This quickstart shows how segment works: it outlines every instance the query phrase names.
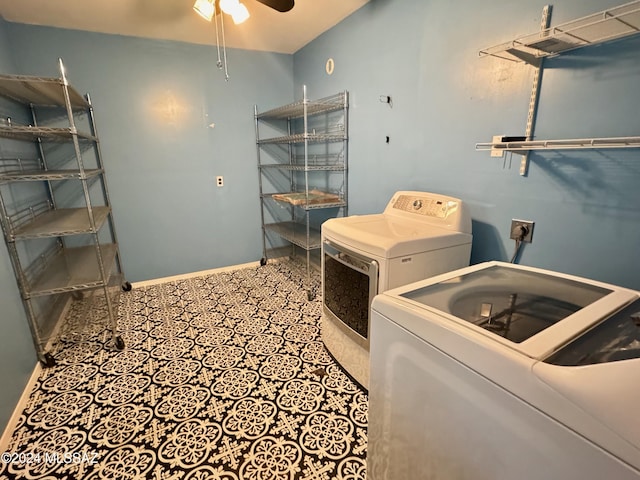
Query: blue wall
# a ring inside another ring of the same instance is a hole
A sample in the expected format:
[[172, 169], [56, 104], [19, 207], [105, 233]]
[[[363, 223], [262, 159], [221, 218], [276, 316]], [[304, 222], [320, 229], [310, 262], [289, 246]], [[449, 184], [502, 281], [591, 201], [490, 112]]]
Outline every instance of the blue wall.
[[[640, 222], [640, 150], [549, 152], [533, 155], [528, 177], [519, 176], [520, 156], [501, 160], [475, 150], [476, 142], [489, 142], [494, 134], [523, 135], [534, 72], [531, 66], [478, 56], [478, 50], [538, 31], [543, 4], [524, 0], [460, 1], [454, 5], [445, 0], [374, 0], [294, 55], [294, 88], [306, 83], [311, 96], [321, 96], [347, 88], [351, 94], [350, 125], [350, 214], [380, 212], [394, 191], [404, 189], [435, 191], [460, 197], [470, 204], [474, 234], [472, 262], [510, 259], [514, 246], [508, 235], [512, 217], [536, 221], [533, 243], [524, 247], [519, 262], [640, 289]], [[640, 36], [578, 51], [545, 62], [536, 132], [537, 138], [574, 138], [640, 135], [640, 98], [637, 87], [640, 77]], [[620, 4], [616, 1], [562, 0], [553, 5], [552, 26]], [[325, 74], [325, 61], [334, 58], [334, 75]], [[380, 102], [379, 95], [391, 95], [393, 107]]]

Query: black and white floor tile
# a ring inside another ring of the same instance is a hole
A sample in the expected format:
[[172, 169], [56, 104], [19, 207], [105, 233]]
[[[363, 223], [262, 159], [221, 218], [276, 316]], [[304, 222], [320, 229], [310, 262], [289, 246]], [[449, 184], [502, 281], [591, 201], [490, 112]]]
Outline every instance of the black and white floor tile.
[[43, 370], [19, 420], [8, 447], [12, 457], [0, 462], [0, 479], [32, 479], [279, 480], [358, 480], [366, 478], [367, 395], [329, 356], [320, 339], [321, 300], [308, 301], [306, 292], [301, 286], [304, 271], [293, 262], [274, 262], [265, 266], [220, 273], [133, 289], [120, 297], [119, 327], [127, 347], [122, 352], [113, 348], [103, 309], [90, 297], [73, 303], [53, 352], [58, 365]]

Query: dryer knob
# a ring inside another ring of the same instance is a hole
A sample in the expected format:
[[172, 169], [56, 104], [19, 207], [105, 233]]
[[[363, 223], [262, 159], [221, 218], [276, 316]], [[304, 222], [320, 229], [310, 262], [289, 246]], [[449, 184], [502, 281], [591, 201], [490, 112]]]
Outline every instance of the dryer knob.
[[413, 206], [415, 210], [419, 210], [422, 206], [422, 200], [417, 199], [413, 201]]

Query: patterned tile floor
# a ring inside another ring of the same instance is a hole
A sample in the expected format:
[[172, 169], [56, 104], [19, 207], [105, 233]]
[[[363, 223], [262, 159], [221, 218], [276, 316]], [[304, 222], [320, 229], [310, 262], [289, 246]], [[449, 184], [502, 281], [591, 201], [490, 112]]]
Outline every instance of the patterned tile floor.
[[285, 262], [137, 288], [121, 296], [118, 323], [127, 346], [122, 352], [113, 349], [102, 309], [90, 298], [74, 302], [53, 351], [58, 365], [41, 373], [10, 441], [10, 456], [0, 461], [0, 479], [83, 479], [228, 480], [333, 479], [364, 480], [366, 476], [367, 414], [367, 394], [345, 374], [326, 352], [320, 337], [320, 299], [309, 302], [300, 286], [303, 272], [296, 264]]

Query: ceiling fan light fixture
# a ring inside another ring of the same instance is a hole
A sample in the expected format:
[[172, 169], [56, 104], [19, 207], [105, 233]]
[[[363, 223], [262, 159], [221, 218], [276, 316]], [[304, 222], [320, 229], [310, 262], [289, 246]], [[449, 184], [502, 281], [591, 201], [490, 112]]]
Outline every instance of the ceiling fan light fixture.
[[231, 13], [233, 20], [235, 24], [240, 24], [247, 20], [250, 16], [249, 12], [244, 4], [238, 3], [235, 11]]
[[242, 23], [248, 19], [250, 15], [245, 5], [238, 0], [220, 0], [219, 6], [222, 11], [227, 14], [231, 15], [236, 25]]
[[196, 0], [193, 6], [194, 11], [207, 21], [211, 22], [215, 12], [215, 6], [214, 4], [215, 0]]
[[225, 13], [232, 15], [235, 10], [237, 9], [240, 4], [239, 0], [219, 0], [219, 5], [221, 10]]

